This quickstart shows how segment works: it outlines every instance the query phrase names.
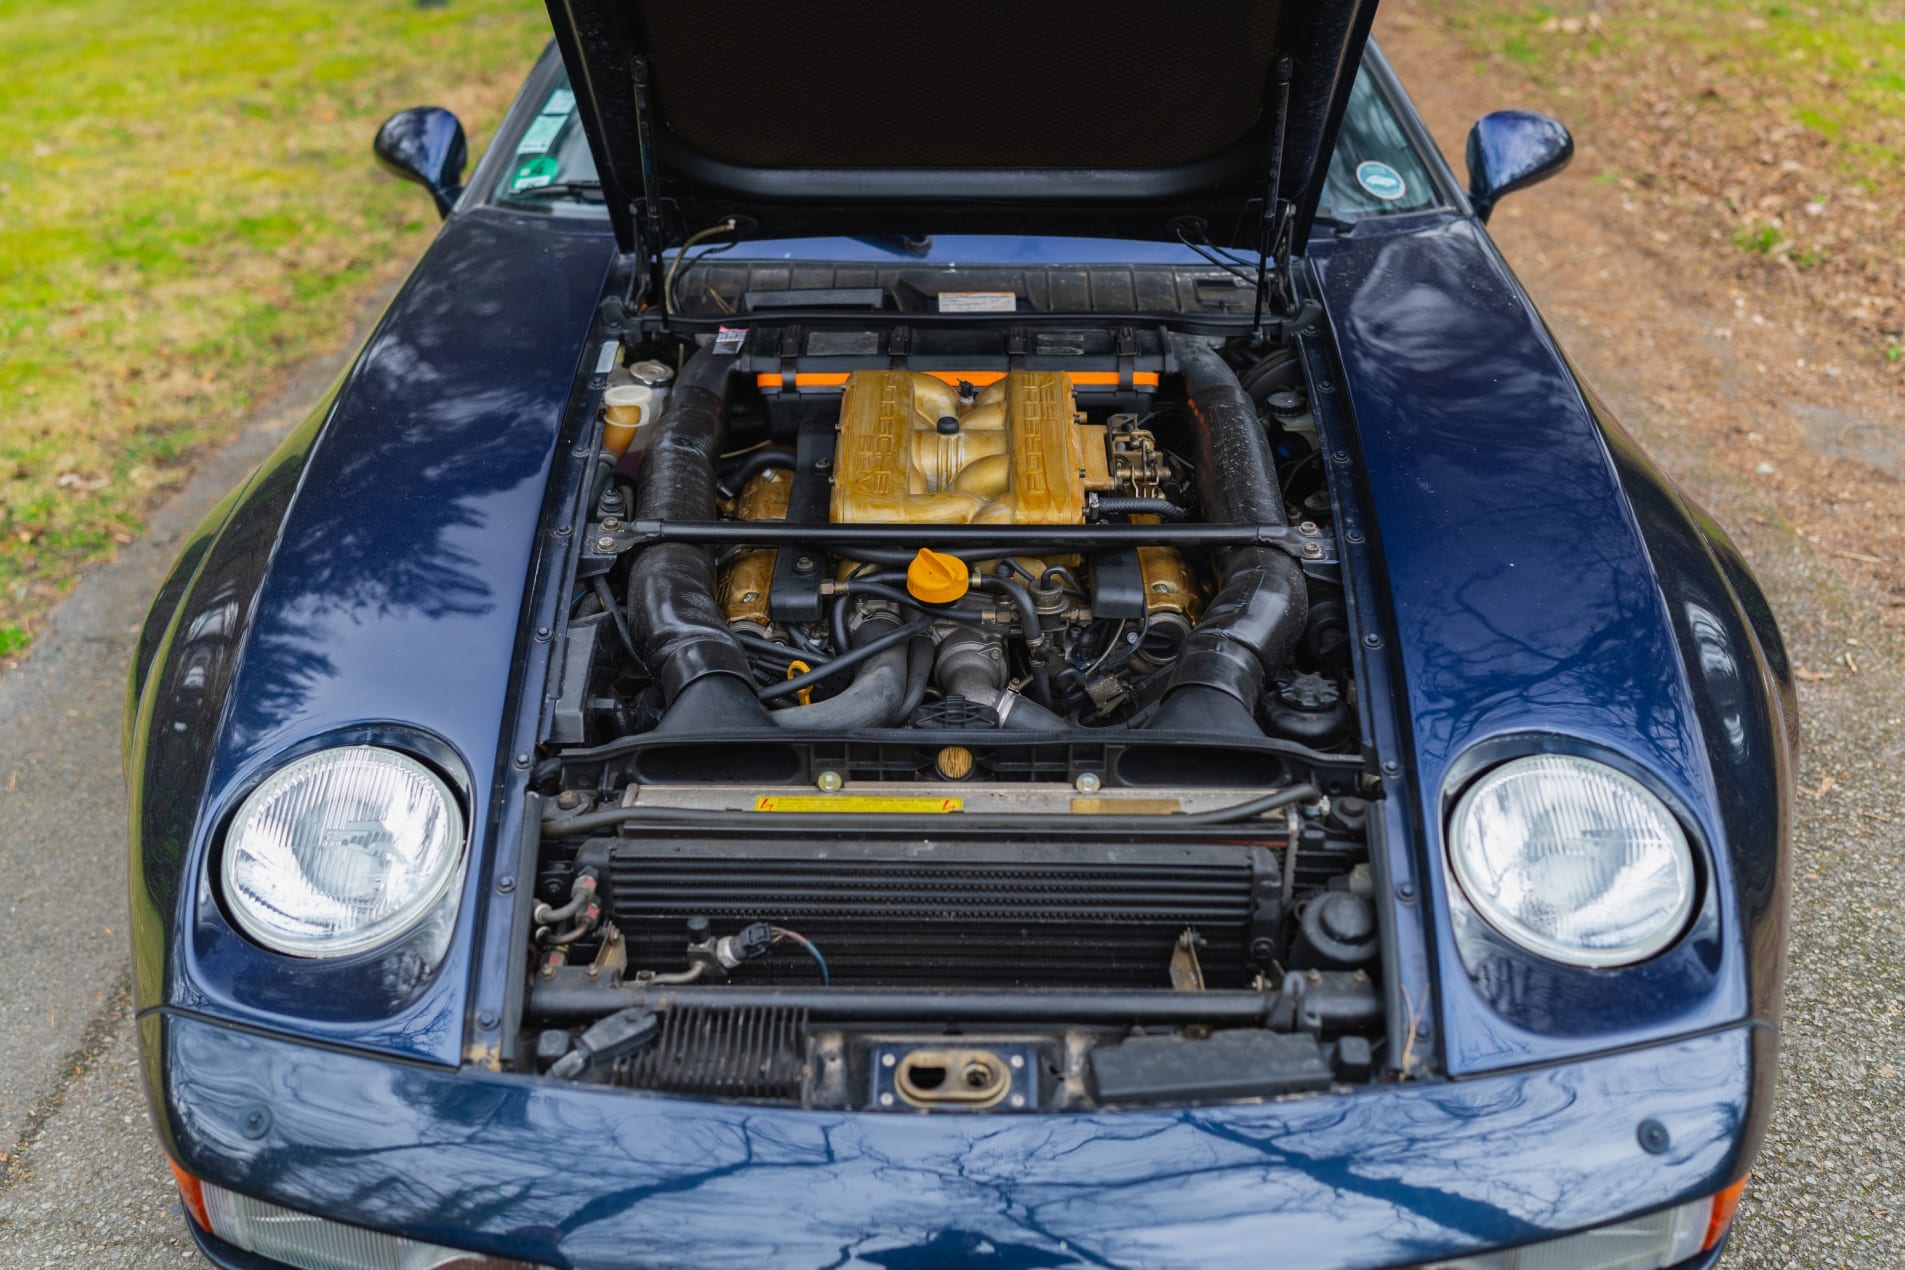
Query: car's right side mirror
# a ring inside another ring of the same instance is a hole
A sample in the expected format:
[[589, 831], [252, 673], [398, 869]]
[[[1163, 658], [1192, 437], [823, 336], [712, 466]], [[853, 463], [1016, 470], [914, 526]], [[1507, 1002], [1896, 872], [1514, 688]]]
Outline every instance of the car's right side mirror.
[[379, 129], [372, 147], [378, 159], [396, 175], [424, 186], [432, 195], [440, 215], [446, 217], [462, 189], [464, 168], [467, 162], [467, 145], [463, 127], [454, 113], [441, 107], [416, 107], [395, 113]]
[[1574, 144], [1568, 129], [1555, 118], [1531, 111], [1511, 110], [1488, 113], [1475, 123], [1468, 135], [1466, 153], [1471, 199], [1478, 217], [1486, 222], [1499, 200], [1509, 193], [1537, 183], [1562, 171], [1573, 158]]

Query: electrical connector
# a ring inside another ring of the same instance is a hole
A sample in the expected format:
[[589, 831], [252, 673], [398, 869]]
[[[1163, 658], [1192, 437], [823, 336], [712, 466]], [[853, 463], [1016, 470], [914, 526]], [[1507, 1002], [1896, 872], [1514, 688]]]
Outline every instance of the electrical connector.
[[554, 1063], [549, 1070], [549, 1075], [563, 1079], [580, 1080], [613, 1066], [615, 1062], [648, 1048], [658, 1037], [660, 1022], [655, 1012], [645, 1007], [632, 1006], [603, 1018], [584, 1031], [576, 1040], [574, 1048]]

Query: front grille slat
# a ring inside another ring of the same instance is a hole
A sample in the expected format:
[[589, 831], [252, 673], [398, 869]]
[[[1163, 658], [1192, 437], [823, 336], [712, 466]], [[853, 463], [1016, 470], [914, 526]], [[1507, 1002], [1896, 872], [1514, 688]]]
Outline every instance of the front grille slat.
[[622, 1061], [614, 1071], [617, 1084], [666, 1092], [746, 1099], [798, 1099], [803, 1078], [806, 1012], [800, 1009], [770, 1006], [735, 1009], [672, 1008], [662, 1011], [659, 1038], [649, 1050]]

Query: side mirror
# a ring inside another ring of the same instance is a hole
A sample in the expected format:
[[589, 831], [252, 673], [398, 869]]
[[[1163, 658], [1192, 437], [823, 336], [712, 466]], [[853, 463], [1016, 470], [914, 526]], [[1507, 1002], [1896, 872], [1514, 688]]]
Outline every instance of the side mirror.
[[1501, 198], [1511, 192], [1531, 186], [1562, 171], [1573, 158], [1574, 142], [1566, 127], [1554, 118], [1531, 111], [1512, 110], [1489, 113], [1477, 121], [1468, 135], [1466, 153], [1471, 199], [1479, 218], [1486, 221]]
[[433, 195], [440, 216], [447, 217], [463, 186], [463, 174], [467, 161], [467, 144], [462, 124], [452, 112], [439, 107], [416, 107], [393, 114], [378, 130], [372, 147], [377, 157], [393, 174], [424, 186]]

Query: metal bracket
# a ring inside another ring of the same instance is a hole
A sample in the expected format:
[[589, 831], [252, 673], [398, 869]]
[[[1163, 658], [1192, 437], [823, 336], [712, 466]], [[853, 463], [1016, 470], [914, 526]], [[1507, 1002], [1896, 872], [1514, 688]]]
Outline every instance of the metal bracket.
[[606, 517], [600, 522], [587, 526], [581, 542], [577, 560], [576, 575], [578, 580], [604, 575], [612, 569], [619, 556], [655, 539], [640, 532], [639, 526], [657, 522], [632, 522], [618, 517]]
[[[836, 435], [832, 421], [817, 418], [803, 424], [797, 434], [793, 481], [785, 519], [780, 528], [794, 529], [826, 522], [831, 491], [831, 475]], [[769, 598], [770, 613], [777, 622], [817, 622], [825, 615], [819, 587], [823, 577], [818, 550], [797, 538], [791, 540], [791, 548], [777, 553]]]
[[1187, 927], [1180, 935], [1171, 956], [1169, 972], [1173, 989], [1179, 991], [1204, 991], [1206, 986], [1204, 974], [1197, 951], [1204, 941], [1195, 929]]

